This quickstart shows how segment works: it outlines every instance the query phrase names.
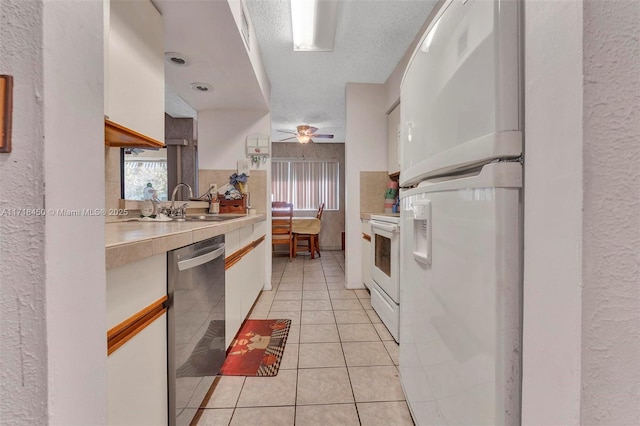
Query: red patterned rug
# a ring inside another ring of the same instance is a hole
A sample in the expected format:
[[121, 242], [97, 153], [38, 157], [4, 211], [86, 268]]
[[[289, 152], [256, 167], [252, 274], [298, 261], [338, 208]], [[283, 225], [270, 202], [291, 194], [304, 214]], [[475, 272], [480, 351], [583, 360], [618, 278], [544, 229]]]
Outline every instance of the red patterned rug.
[[264, 377], [277, 375], [279, 369], [291, 323], [290, 319], [275, 319], [273, 320], [246, 320], [228, 350], [226, 359], [220, 371], [220, 375], [237, 376], [260, 376]]

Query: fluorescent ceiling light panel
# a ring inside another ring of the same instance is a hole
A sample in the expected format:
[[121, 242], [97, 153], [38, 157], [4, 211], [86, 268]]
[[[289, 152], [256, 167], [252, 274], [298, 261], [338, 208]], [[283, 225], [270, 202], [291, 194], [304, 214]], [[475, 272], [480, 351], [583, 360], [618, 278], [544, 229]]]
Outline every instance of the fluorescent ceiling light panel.
[[293, 39], [293, 47], [294, 51], [332, 51], [334, 46], [335, 34], [337, 24], [338, 0], [291, 0], [291, 8]]

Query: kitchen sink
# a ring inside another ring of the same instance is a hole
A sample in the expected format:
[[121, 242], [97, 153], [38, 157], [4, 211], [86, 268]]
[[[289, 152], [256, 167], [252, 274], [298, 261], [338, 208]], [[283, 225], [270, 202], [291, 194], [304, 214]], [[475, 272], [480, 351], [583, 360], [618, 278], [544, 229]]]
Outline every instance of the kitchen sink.
[[241, 214], [201, 214], [199, 215], [187, 215], [185, 219], [187, 221], [215, 222], [219, 222], [244, 217], [247, 215]]

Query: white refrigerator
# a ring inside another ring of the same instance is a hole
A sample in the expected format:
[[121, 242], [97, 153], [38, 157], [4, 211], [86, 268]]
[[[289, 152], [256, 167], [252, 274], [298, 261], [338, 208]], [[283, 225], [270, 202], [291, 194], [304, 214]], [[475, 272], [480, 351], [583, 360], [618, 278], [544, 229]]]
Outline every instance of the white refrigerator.
[[406, 70], [401, 87], [400, 260], [400, 378], [412, 415], [417, 425], [512, 425], [520, 422], [522, 295], [522, 118], [520, 36], [521, 3], [516, 0], [453, 0], [444, 2], [428, 27]]

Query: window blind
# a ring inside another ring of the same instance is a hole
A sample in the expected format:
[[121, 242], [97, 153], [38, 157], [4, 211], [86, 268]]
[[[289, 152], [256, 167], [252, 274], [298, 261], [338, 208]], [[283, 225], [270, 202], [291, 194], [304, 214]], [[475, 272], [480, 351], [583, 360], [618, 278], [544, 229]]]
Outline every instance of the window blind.
[[293, 203], [294, 210], [317, 210], [321, 203], [325, 202], [325, 210], [339, 210], [339, 161], [333, 161], [278, 160], [272, 159], [272, 192], [274, 201], [285, 201]]

